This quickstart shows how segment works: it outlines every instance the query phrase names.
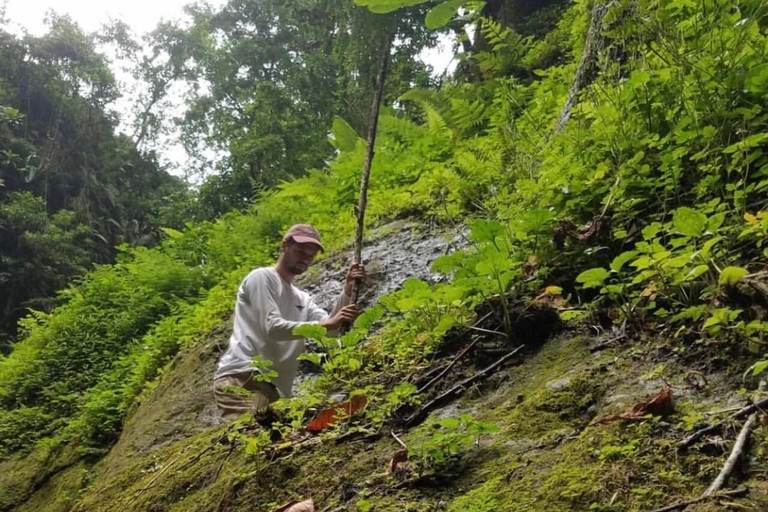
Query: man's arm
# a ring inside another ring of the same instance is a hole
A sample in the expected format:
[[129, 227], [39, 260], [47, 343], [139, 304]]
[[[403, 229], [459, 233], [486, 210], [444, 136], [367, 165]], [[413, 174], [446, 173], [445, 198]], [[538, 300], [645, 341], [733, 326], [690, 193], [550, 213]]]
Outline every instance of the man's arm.
[[316, 305], [314, 301], [310, 299], [308, 317], [310, 321], [316, 321], [328, 328], [331, 335], [339, 335], [343, 324], [351, 324], [357, 316], [357, 312], [356, 308], [352, 303], [352, 294], [355, 281], [362, 280], [365, 278], [365, 270], [363, 265], [357, 263], [350, 266], [347, 272], [342, 292], [337, 298], [331, 311], [330, 315], [320, 307]]
[[357, 314], [356, 306], [350, 304], [351, 298], [342, 293], [337, 300], [330, 315], [316, 304], [311, 298], [308, 307], [308, 321], [315, 323], [327, 328], [329, 336], [335, 337], [341, 334], [341, 328], [343, 324], [353, 322]]
[[277, 342], [297, 340], [304, 337], [292, 334], [295, 328], [308, 323], [316, 323], [327, 328], [331, 333], [340, 331], [341, 325], [345, 323], [352, 323], [358, 312], [354, 306], [345, 306], [330, 316], [310, 300], [308, 316], [308, 322], [291, 321], [282, 317], [277, 302], [279, 284], [265, 274], [256, 274], [248, 281], [248, 293], [252, 308], [260, 314], [256, 315], [256, 322], [264, 321], [264, 328], [271, 340]]

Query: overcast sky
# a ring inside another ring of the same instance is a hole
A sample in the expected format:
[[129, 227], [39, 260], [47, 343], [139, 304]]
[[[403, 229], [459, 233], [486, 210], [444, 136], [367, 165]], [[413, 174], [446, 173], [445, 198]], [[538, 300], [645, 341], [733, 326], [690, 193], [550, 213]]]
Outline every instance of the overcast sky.
[[[53, 10], [60, 14], [67, 14], [87, 32], [93, 32], [99, 30], [103, 24], [119, 19], [128, 24], [137, 35], [151, 31], [163, 19], [178, 19], [184, 17], [183, 6], [194, 2], [194, 0], [6, 0], [0, 0], [0, 7], [5, 3], [9, 27], [13, 32], [20, 33], [25, 30], [34, 35], [43, 35], [46, 31], [45, 17], [48, 11]], [[172, 172], [182, 175], [188, 161], [185, 151], [172, 135], [158, 149], [163, 162], [176, 168]], [[450, 41], [446, 41], [441, 48], [427, 51], [421, 56], [424, 61], [433, 64], [435, 75], [441, 75], [452, 58]], [[131, 97], [122, 97], [114, 107], [120, 114], [123, 121], [122, 130], [130, 134], [131, 130], [127, 124], [132, 105]], [[116, 70], [118, 81], [123, 81], [124, 90], [131, 90], [130, 77]], [[215, 6], [223, 5], [226, 0], [207, 0], [208, 4]]]
[[[6, 0], [7, 10], [6, 14], [12, 24], [23, 27], [37, 36], [45, 32], [44, 18], [47, 11], [51, 9], [59, 13], [67, 13], [87, 31], [95, 31], [111, 19], [121, 19], [134, 28], [138, 32], [146, 32], [154, 28], [161, 19], [169, 19], [182, 17], [182, 6], [192, 2], [187, 0], [27, 0]], [[223, 4], [223, 0], [209, 0], [208, 3], [215, 5]]]

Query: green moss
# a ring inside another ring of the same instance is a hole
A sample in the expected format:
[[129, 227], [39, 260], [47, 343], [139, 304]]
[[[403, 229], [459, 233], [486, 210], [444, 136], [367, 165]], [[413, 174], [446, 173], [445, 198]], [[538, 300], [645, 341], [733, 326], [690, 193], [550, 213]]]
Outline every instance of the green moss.
[[14, 512], [69, 512], [79, 497], [79, 492], [83, 486], [89, 466], [84, 462], [80, 462], [57, 473], [49, 480], [22, 505]]
[[60, 471], [77, 463], [80, 458], [75, 447], [71, 445], [41, 445], [26, 454], [18, 454], [0, 462], [0, 511], [11, 510], [23, 503], [34, 493], [43, 486]]
[[[376, 512], [447, 510], [451, 512], [532, 511], [560, 512], [585, 510], [614, 511], [645, 511], [696, 495], [708, 485], [721, 466], [724, 459], [695, 449], [679, 455], [674, 448], [686, 416], [706, 406], [681, 400], [678, 414], [661, 422], [590, 424], [595, 417], [604, 417], [641, 399], [645, 389], [635, 384], [659, 362], [645, 356], [638, 344], [612, 354], [615, 369], [604, 372], [605, 358], [590, 355], [584, 338], [563, 336], [544, 345], [537, 353], [528, 355], [523, 365], [509, 369], [500, 384], [482, 386], [435, 415], [473, 414], [478, 420], [497, 424], [501, 431], [484, 437], [457, 460], [447, 476], [406, 483], [386, 473], [387, 464], [400, 445], [387, 435], [378, 439], [340, 442], [325, 440], [319, 444], [253, 456], [245, 453], [249, 435], [243, 434], [224, 441], [225, 425], [147, 447], [163, 439], [154, 436], [146, 408], [161, 409], [180, 396], [161, 384], [138, 412], [120, 445], [93, 470], [74, 512], [106, 512], [121, 508], [133, 512], [234, 512], [244, 510], [267, 512], [288, 501], [313, 497], [319, 510], [344, 506], [352, 512], [358, 501], [369, 503]], [[77, 465], [50, 479], [20, 512], [33, 511], [66, 511], [81, 483], [83, 466]], [[173, 372], [197, 372], [206, 347], [191, 350], [168, 371], [169, 380], [181, 377]], [[753, 468], [766, 463], [766, 427], [755, 430], [751, 459]], [[430, 433], [427, 423], [399, 435], [411, 447]], [[627, 404], [606, 403], [606, 393], [628, 394]], [[743, 502], [760, 507], [766, 505], [757, 492]], [[682, 369], [669, 362], [667, 374], [682, 373]]]

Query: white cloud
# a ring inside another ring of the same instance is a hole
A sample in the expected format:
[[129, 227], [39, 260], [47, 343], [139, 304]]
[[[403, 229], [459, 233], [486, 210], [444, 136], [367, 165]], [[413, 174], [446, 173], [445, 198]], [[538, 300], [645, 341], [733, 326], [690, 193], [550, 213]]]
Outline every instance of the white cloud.
[[[40, 35], [46, 32], [45, 18], [47, 11], [52, 10], [60, 14], [69, 14], [85, 31], [95, 31], [112, 19], [121, 19], [139, 33], [151, 31], [161, 19], [172, 19], [181, 17], [183, 5], [190, 4], [190, 0], [73, 0], [66, 1], [57, 0], [6, 0], [6, 16], [14, 27], [22, 27], [34, 35]], [[212, 1], [214, 5], [222, 3], [221, 1]]]

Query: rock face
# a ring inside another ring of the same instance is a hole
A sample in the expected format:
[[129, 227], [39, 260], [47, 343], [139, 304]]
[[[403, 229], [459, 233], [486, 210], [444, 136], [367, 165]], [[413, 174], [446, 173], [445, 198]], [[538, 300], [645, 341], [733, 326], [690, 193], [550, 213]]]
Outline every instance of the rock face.
[[[368, 276], [360, 297], [360, 302], [363, 307], [375, 302], [376, 298], [396, 290], [409, 278], [419, 278], [432, 284], [445, 277], [431, 271], [431, 265], [439, 257], [466, 246], [466, 242], [461, 233], [425, 232], [419, 225], [402, 221], [398, 221], [383, 226], [372, 233], [371, 240], [367, 241], [362, 253]], [[309, 293], [320, 306], [328, 310], [341, 292], [345, 271], [351, 261], [352, 251], [347, 251], [321, 262], [310, 274], [297, 280], [297, 285]]]

